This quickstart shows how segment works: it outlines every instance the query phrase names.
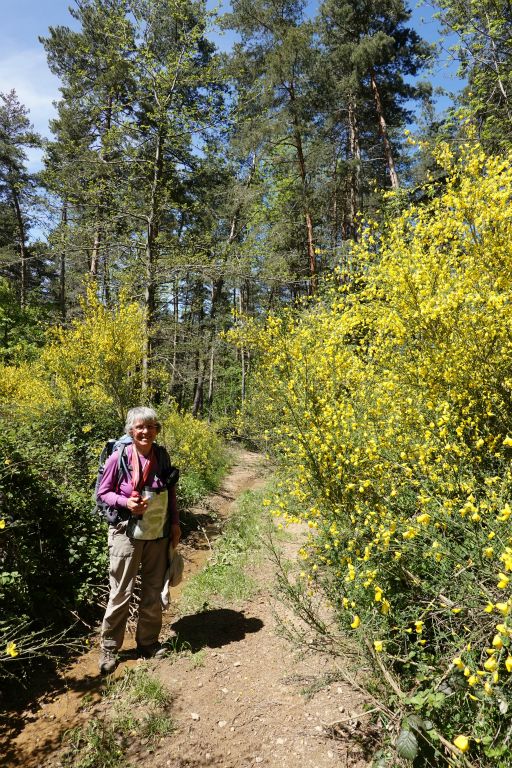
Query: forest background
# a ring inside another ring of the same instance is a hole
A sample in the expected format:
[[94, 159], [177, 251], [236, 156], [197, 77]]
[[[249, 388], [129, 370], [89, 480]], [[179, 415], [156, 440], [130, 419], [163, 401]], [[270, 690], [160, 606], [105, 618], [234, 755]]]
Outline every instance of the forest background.
[[[280, 485], [267, 504], [291, 520], [306, 519], [312, 532], [289, 596], [330, 648], [344, 649], [375, 670], [370, 688], [397, 739], [401, 757], [509, 766], [510, 715], [512, 542], [508, 534], [510, 487], [511, 336], [511, 12], [508, 3], [445, 0], [433, 6], [464, 85], [442, 115], [429, 71], [445, 53], [420, 37], [402, 0], [326, 0], [313, 9], [296, 0], [238, 0], [220, 14], [189, 0], [81, 0], [70, 7], [69, 23], [41, 30], [41, 43], [61, 91], [47, 139], [34, 132], [26, 107], [8, 86], [0, 98], [0, 332], [2, 336], [0, 390], [0, 616], [2, 676], [16, 675], [38, 657], [46, 658], [71, 619], [93, 610], [105, 569], [104, 530], [92, 513], [90, 486], [102, 442], [121, 432], [126, 409], [139, 401], [156, 404], [164, 422], [163, 438], [182, 468], [181, 501], [184, 507], [216, 482], [225, 460], [219, 434], [251, 439], [272, 453], [279, 467]], [[335, 618], [329, 627], [318, 618], [314, 601], [327, 602]], [[213, 41], [221, 29], [235, 36], [229, 51], [218, 51]], [[36, 172], [26, 158], [35, 149], [42, 151], [42, 168]]]

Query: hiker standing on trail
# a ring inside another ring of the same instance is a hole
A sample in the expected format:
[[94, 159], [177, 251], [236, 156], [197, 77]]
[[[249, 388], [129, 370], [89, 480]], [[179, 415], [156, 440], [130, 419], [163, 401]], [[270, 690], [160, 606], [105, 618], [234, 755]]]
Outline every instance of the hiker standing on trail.
[[99, 665], [101, 674], [109, 674], [115, 670], [117, 663], [117, 652], [122, 646], [129, 613], [129, 605], [139, 567], [141, 574], [141, 591], [136, 636], [138, 655], [147, 658], [160, 658], [166, 653], [159, 642], [162, 619], [161, 593], [168, 564], [169, 540], [175, 548], [181, 536], [172, 467], [166, 449], [154, 443], [160, 428], [156, 412], [148, 407], [137, 407], [128, 411], [125, 428], [128, 437], [123, 439], [106, 462], [97, 493], [97, 501], [107, 506], [109, 527], [108, 535], [110, 595], [102, 625]]

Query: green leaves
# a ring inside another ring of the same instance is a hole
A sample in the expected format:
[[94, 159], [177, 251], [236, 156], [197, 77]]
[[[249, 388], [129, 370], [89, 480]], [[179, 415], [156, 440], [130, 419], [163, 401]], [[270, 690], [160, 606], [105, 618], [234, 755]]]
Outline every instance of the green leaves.
[[395, 744], [396, 750], [399, 756], [411, 762], [414, 760], [418, 753], [418, 742], [414, 733], [408, 725], [404, 725], [400, 731]]

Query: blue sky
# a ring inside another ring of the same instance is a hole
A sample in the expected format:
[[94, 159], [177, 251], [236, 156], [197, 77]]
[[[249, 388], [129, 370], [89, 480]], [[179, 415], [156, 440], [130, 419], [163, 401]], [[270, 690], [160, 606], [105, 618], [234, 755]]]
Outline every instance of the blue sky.
[[[39, 35], [45, 36], [50, 25], [72, 25], [73, 21], [69, 13], [70, 0], [19, 0], [12, 2], [4, 0], [2, 4], [2, 24], [0, 30], [0, 91], [16, 90], [21, 101], [30, 111], [30, 117], [37, 131], [48, 137], [48, 122], [54, 113], [52, 102], [58, 98], [58, 80], [49, 72], [43, 47], [38, 40]], [[434, 42], [440, 38], [437, 22], [432, 18], [433, 11], [431, 6], [426, 4], [413, 10], [412, 24], [425, 39]], [[449, 90], [457, 90], [461, 85], [455, 77], [455, 69], [445, 58], [429, 76], [435, 85], [442, 85]], [[39, 156], [35, 150], [29, 158], [31, 166], [37, 166]], [[313, 14], [319, 3], [309, 0], [308, 11]], [[439, 100], [440, 109], [448, 105], [448, 100]]]

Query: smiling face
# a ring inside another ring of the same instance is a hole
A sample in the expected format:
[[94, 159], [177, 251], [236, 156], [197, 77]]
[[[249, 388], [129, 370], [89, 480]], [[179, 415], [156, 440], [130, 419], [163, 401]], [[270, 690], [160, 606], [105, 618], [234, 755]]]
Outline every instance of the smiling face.
[[156, 423], [152, 421], [145, 422], [141, 421], [137, 421], [133, 426], [131, 430], [131, 435], [135, 446], [138, 452], [144, 456], [148, 455], [156, 438], [158, 427]]

